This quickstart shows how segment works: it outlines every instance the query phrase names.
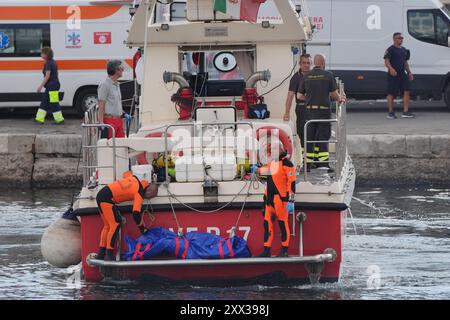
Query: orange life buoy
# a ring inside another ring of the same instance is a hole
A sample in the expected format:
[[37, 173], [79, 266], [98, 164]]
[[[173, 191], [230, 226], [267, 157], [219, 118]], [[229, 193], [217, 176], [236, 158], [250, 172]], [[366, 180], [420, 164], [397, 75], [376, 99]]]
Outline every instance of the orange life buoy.
[[261, 136], [261, 132], [265, 130], [268, 137], [271, 136], [274, 131], [278, 131], [278, 137], [283, 146], [287, 153], [289, 159], [292, 155], [293, 149], [293, 144], [291, 139], [289, 135], [283, 130], [277, 127], [273, 126], [265, 126], [258, 129], [257, 130], [256, 135], [258, 142]]

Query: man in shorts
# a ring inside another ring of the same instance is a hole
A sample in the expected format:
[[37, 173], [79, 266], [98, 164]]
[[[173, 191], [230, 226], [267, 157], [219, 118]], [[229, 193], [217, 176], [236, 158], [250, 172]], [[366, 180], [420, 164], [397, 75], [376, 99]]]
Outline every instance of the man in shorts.
[[393, 108], [394, 99], [399, 95], [403, 95], [403, 109], [402, 118], [415, 118], [415, 115], [409, 111], [410, 93], [410, 85], [414, 78], [409, 66], [408, 61], [410, 58], [410, 51], [403, 47], [403, 37], [401, 33], [397, 32], [393, 35], [394, 44], [387, 49], [384, 56], [385, 65], [388, 69], [387, 79], [388, 81], [388, 94], [387, 98], [388, 108], [388, 113], [387, 118], [393, 120], [397, 118]]

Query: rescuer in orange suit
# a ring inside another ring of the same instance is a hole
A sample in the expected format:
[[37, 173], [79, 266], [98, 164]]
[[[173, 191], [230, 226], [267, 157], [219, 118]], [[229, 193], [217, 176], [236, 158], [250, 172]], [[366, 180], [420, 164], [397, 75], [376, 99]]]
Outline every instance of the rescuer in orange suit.
[[294, 212], [295, 193], [296, 181], [296, 171], [294, 165], [288, 158], [286, 151], [280, 147], [280, 153], [278, 161], [273, 160], [265, 166], [259, 168], [253, 164], [251, 171], [258, 174], [267, 176], [267, 186], [264, 198], [265, 202], [264, 213], [264, 251], [257, 257], [269, 257], [274, 235], [274, 229], [273, 222], [277, 219], [280, 227], [282, 240], [282, 246], [281, 251], [278, 257], [287, 257], [290, 238], [290, 231], [288, 221], [288, 214]]
[[116, 181], [102, 188], [98, 193], [96, 199], [104, 226], [101, 232], [100, 247], [97, 255], [97, 259], [112, 261], [115, 242], [119, 231], [122, 218], [116, 204], [128, 201], [133, 201], [132, 215], [134, 220], [140, 231], [143, 235], [147, 231], [142, 216], [141, 209], [144, 198], [151, 199], [157, 195], [157, 184], [150, 184], [145, 180], [140, 180], [129, 171], [124, 173], [123, 178]]

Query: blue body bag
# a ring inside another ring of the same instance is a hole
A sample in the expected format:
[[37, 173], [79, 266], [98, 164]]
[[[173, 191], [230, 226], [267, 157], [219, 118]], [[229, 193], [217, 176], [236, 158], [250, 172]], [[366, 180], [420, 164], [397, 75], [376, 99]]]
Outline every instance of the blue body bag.
[[243, 238], [236, 236], [229, 238], [224, 238], [210, 233], [190, 232], [181, 237], [175, 233], [161, 227], [157, 227], [149, 230], [143, 235], [134, 240], [126, 235], [125, 239], [128, 249], [126, 253], [122, 254], [121, 259], [129, 261], [142, 260], [148, 260], [157, 257], [165, 256], [180, 259], [217, 259], [240, 258], [252, 257], [246, 242]]

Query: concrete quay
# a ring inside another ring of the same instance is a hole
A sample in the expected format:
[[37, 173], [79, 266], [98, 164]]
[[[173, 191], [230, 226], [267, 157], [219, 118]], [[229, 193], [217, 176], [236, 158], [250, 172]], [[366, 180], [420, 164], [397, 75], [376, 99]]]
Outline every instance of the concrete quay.
[[37, 134], [4, 133], [0, 135], [0, 181], [3, 186], [12, 187], [31, 187], [46, 188], [69, 187], [80, 186], [82, 181], [82, 173], [81, 168], [77, 169], [81, 145], [81, 136], [72, 134], [57, 135]]
[[[384, 108], [379, 104], [374, 106], [349, 106], [347, 116], [347, 139], [348, 149], [356, 168], [358, 184], [380, 185], [387, 184], [393, 185], [427, 183], [450, 184], [450, 113], [444, 108], [436, 109], [430, 108], [420, 109], [415, 119], [405, 119], [387, 120]], [[76, 118], [66, 119], [65, 126], [56, 126], [49, 123], [43, 126], [34, 125], [30, 119], [0, 119], [0, 183], [9, 187], [18, 187], [29, 186], [41, 188], [58, 187], [79, 187], [82, 181], [81, 168], [77, 169], [81, 146], [81, 120]]]

